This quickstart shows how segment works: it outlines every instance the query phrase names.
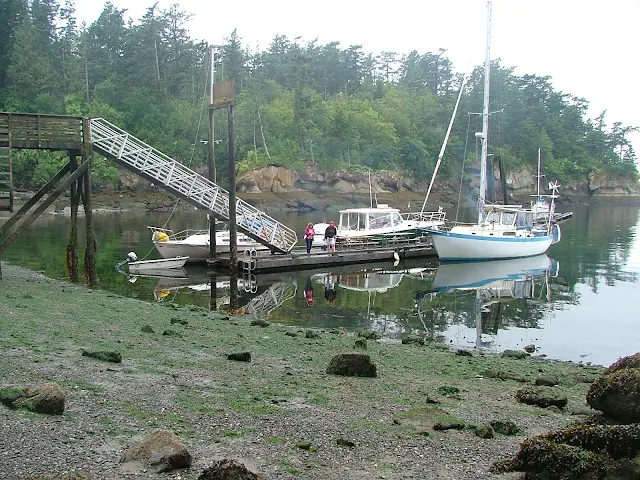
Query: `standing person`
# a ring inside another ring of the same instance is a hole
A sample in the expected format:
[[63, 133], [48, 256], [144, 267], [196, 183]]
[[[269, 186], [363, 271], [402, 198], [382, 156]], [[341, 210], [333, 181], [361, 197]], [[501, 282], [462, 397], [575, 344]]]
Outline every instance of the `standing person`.
[[315, 233], [312, 223], [309, 223], [306, 228], [304, 233], [304, 237], [306, 244], [306, 251], [307, 255], [310, 255], [310, 253]]
[[325, 240], [328, 252], [335, 254], [335, 249], [337, 230], [334, 221], [331, 221], [325, 231]]

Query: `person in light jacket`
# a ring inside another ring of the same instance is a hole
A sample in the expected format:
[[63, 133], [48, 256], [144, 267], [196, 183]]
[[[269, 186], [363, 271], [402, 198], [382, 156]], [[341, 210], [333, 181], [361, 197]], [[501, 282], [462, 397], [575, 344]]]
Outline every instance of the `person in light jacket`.
[[311, 250], [315, 233], [314, 228], [312, 223], [309, 223], [306, 228], [304, 233], [304, 237], [306, 244], [306, 251], [307, 255], [309, 255]]

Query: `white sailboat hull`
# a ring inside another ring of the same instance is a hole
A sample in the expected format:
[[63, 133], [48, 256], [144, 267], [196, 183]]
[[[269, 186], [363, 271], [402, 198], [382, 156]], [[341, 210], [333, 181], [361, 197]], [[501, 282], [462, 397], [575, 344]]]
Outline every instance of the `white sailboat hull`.
[[439, 258], [443, 261], [482, 261], [500, 259], [520, 258], [544, 254], [549, 248], [553, 241], [553, 235], [535, 236], [494, 236], [486, 234], [474, 234], [432, 230], [428, 230]]

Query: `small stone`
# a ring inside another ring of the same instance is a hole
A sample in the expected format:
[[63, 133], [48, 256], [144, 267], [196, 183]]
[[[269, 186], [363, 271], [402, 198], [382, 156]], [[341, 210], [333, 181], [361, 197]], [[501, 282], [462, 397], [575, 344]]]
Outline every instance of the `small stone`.
[[256, 319], [256, 320], [251, 321], [250, 325], [253, 326], [267, 327], [271, 324], [270, 323], [264, 320], [260, 319]]
[[524, 351], [530, 354], [535, 352], [536, 348], [537, 347], [533, 344], [529, 344], [524, 347]]
[[351, 448], [355, 447], [355, 443], [349, 440], [341, 438], [339, 438], [336, 440], [336, 444], [339, 446], [345, 446]]
[[237, 353], [233, 353], [228, 355], [227, 358], [229, 360], [245, 362], [250, 362], [251, 360], [251, 356], [250, 352], [241, 352]]

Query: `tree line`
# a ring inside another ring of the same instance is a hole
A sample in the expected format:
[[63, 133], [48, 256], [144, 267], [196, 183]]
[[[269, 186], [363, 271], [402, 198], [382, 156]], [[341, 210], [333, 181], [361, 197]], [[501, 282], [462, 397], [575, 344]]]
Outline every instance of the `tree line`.
[[[395, 52], [367, 53], [359, 45], [341, 46], [339, 42], [323, 44], [276, 35], [265, 50], [251, 50], [234, 29], [221, 46], [191, 39], [188, 30], [190, 14], [176, 5], [162, 10], [154, 3], [137, 22], [127, 20], [126, 11], [106, 2], [99, 18], [89, 25], [77, 23], [74, 0], [0, 0], [0, 110], [102, 117], [195, 169], [207, 162], [209, 77], [212, 47], [216, 82], [234, 79], [236, 92], [236, 150], [240, 172], [270, 164], [300, 169], [313, 165], [326, 169], [380, 169], [404, 171], [416, 177], [427, 177], [432, 173], [463, 78], [446, 55], [445, 48], [436, 52], [400, 54]], [[605, 120], [605, 111], [594, 119], [587, 118], [588, 100], [554, 90], [550, 76], [531, 74], [520, 76], [497, 60], [492, 63], [491, 108], [490, 135], [491, 153], [501, 157], [506, 167], [535, 166], [539, 147], [542, 151], [546, 176], [564, 182], [583, 182], [594, 170], [638, 178], [635, 153], [628, 137], [637, 128]], [[442, 176], [456, 176], [477, 157], [475, 132], [481, 130], [481, 117], [468, 112], [482, 112], [484, 68], [477, 66], [466, 83], [443, 165]], [[27, 187], [42, 186], [67, 160], [59, 153], [21, 150], [15, 154], [14, 173], [16, 184]], [[216, 130], [219, 179], [224, 183], [227, 150], [226, 115], [217, 113]], [[93, 167], [96, 186], [117, 186], [117, 168], [97, 157]]]

